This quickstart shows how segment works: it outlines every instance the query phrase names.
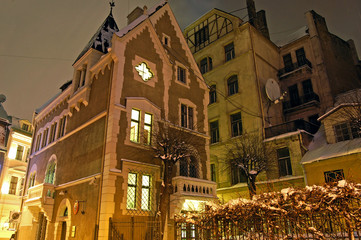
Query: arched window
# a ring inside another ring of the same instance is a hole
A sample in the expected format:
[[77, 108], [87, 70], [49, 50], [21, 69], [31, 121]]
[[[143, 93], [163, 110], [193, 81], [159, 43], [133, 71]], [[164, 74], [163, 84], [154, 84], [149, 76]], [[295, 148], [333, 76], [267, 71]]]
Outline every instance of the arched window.
[[56, 163], [57, 162], [53, 161], [49, 163], [47, 169], [45, 179], [45, 183], [47, 183], [54, 184], [55, 180]]
[[35, 184], [36, 173], [34, 171], [31, 175], [30, 173], [28, 188], [30, 188], [34, 186]]
[[192, 156], [191, 157], [183, 158], [181, 159], [179, 163], [180, 169], [180, 176], [184, 176], [189, 177], [198, 178], [198, 162], [196, 158]]
[[228, 91], [228, 95], [230, 96], [234, 94], [238, 93], [238, 79], [236, 75], [234, 75], [230, 77], [227, 81]]
[[210, 101], [209, 104], [215, 103], [217, 100], [216, 85], [212, 85], [211, 87], [210, 85], [209, 100]]

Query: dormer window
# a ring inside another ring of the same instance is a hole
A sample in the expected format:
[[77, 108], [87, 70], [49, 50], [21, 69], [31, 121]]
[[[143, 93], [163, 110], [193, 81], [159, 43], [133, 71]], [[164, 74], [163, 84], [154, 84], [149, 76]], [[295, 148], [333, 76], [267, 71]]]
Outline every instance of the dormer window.
[[77, 90], [85, 85], [86, 75], [87, 65], [83, 65], [80, 69], [76, 71], [75, 80], [74, 85], [75, 83], [75, 91], [77, 91]]
[[360, 138], [360, 134], [357, 128], [352, 126], [350, 123], [346, 122], [347, 123], [343, 123], [335, 125], [334, 127], [336, 139], [337, 142], [349, 140], [357, 138]]

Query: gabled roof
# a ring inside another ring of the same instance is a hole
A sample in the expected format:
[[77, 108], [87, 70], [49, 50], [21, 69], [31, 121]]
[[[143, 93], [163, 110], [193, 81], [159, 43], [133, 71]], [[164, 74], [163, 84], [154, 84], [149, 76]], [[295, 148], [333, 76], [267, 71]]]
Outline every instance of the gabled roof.
[[113, 33], [119, 31], [119, 29], [116, 23], [112, 14], [112, 11], [108, 16], [101, 25], [93, 36], [79, 55], [73, 64], [76, 62], [91, 48], [95, 49], [105, 54], [106, 53], [108, 52], [108, 48], [111, 47], [111, 41]]

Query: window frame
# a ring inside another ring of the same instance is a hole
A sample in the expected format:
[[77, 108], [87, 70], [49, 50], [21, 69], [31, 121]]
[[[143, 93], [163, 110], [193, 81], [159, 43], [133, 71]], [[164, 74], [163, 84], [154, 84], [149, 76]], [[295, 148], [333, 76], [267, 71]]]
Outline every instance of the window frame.
[[[136, 210], [137, 208], [137, 190], [138, 178], [138, 174], [134, 172], [130, 172], [128, 173], [127, 184], [127, 194], [126, 209], [131, 210]], [[130, 175], [133, 174], [135, 175], [135, 182], [133, 185], [133, 183], [129, 181], [129, 175]], [[129, 190], [129, 189], [133, 189], [134, 190], [134, 194], [131, 196], [130, 197]], [[133, 206], [130, 206], [130, 204], [133, 204]]]
[[[338, 170], [325, 171], [324, 174], [325, 183], [335, 182], [341, 180], [345, 179], [345, 178], [344, 174], [343, 169], [336, 169]], [[329, 176], [332, 175], [331, 174], [336, 176], [334, 177]]]
[[[243, 133], [243, 131], [242, 116], [241, 112], [238, 112], [230, 115], [231, 127], [231, 136], [234, 137], [241, 136]], [[239, 116], [237, 119], [236, 117], [239, 115]], [[235, 128], [236, 126], [236, 130]]]
[[11, 176], [9, 186], [9, 190], [8, 194], [15, 195], [16, 195], [17, 191], [18, 180], [19, 178], [15, 176]]
[[212, 121], [209, 123], [210, 127], [209, 126], [210, 132], [210, 140], [211, 144], [218, 143], [220, 141], [219, 134], [219, 122], [217, 119], [216, 121]]
[[186, 74], [186, 69], [180, 66], [177, 66], [177, 80], [182, 83], [186, 84], [187, 83], [186, 76], [187, 72]]
[[[292, 168], [292, 164], [290, 154], [289, 148], [288, 147], [285, 147], [277, 149], [277, 156], [279, 171], [279, 176], [282, 177], [288, 176], [292, 176], [293, 172]], [[284, 151], [282, 150], [287, 150], [287, 154], [289, 155], [281, 155], [281, 151]], [[284, 161], [284, 165], [280, 164]]]
[[[141, 111], [137, 109], [133, 108], [132, 107], [130, 121], [131, 121], [130, 130], [130, 141], [136, 143], [140, 143], [139, 133], [141, 121]], [[136, 112], [138, 112], [138, 119], [134, 119], [133, 116], [133, 111]], [[134, 127], [136, 126], [133, 131], [133, 124], [135, 124]], [[134, 131], [134, 133], [131, 132]]]
[[238, 79], [237, 75], [234, 75], [230, 76], [227, 80], [227, 84], [228, 96], [231, 96], [238, 93], [239, 92]]
[[202, 59], [201, 58], [199, 65], [200, 71], [203, 75], [204, 74], [212, 70], [213, 69], [213, 65], [212, 58], [210, 57], [206, 57]]
[[[144, 124], [143, 128], [144, 142], [146, 145], [151, 145], [152, 141], [152, 136], [153, 126], [152, 128], [153, 122], [153, 115], [149, 113], [145, 112], [144, 115]], [[146, 116], [150, 116], [150, 122], [149, 124], [146, 120]], [[145, 129], [148, 128], [149, 130]], [[147, 132], [147, 136], [146, 134]]]
[[334, 133], [336, 142], [340, 142], [350, 140], [356, 139], [361, 137], [361, 135], [357, 130], [356, 128], [351, 126], [350, 122], [344, 122], [340, 123], [333, 125]]
[[212, 85], [210, 86], [209, 97], [209, 104], [212, 104], [217, 102], [217, 94], [216, 85]]
[[[18, 143], [17, 147], [15, 159], [21, 161], [23, 160], [24, 156], [25, 147], [19, 144]], [[19, 151], [19, 147], [21, 150], [22, 151]], [[21, 158], [18, 158], [19, 157]]]
[[235, 58], [235, 54], [234, 43], [232, 43], [234, 42], [230, 43], [224, 46], [225, 58], [225, 62], [227, 62]]

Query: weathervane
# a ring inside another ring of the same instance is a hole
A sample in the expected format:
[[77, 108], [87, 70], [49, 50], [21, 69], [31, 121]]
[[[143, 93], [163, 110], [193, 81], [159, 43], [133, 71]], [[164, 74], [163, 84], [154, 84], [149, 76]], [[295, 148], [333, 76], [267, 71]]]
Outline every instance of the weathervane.
[[110, 13], [112, 16], [112, 8], [116, 6], [115, 5], [114, 0], [113, 0], [110, 2], [109, 3], [111, 10], [110, 8]]

